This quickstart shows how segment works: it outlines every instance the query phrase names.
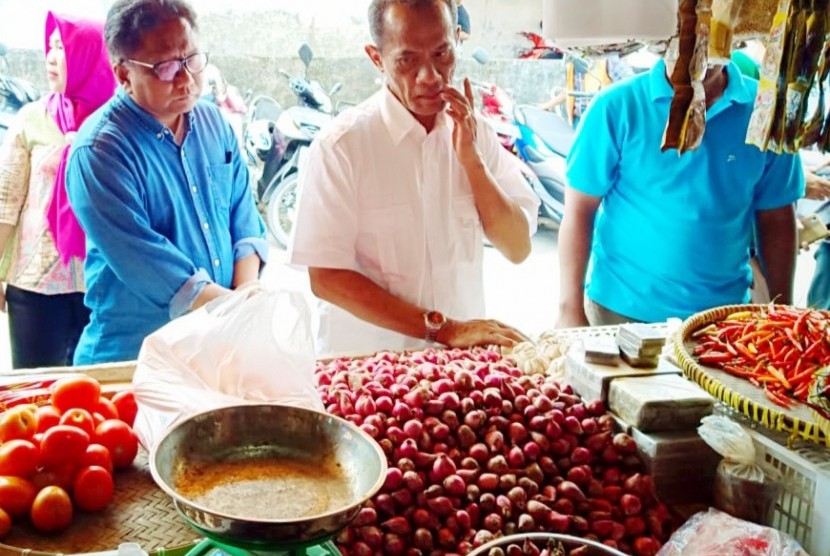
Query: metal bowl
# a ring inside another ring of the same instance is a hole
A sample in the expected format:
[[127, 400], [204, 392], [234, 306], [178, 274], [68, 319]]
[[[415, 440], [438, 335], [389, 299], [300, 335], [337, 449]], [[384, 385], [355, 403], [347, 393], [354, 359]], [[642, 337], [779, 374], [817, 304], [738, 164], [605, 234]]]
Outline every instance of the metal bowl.
[[566, 552], [578, 548], [587, 548], [584, 556], [627, 556], [623, 553], [612, 548], [594, 541], [563, 534], [538, 532], [540, 533], [522, 533], [497, 538], [471, 551], [467, 556], [489, 556], [491, 550], [498, 548], [504, 549], [512, 544], [522, 546], [524, 542], [529, 540], [538, 547], [543, 548], [550, 543], [559, 543]]
[[[149, 465], [154, 480], [173, 500], [175, 505], [188, 524], [206, 537], [241, 548], [272, 550], [303, 547], [323, 542], [335, 536], [351, 522], [365, 502], [382, 487], [387, 468], [385, 455], [374, 440], [350, 422], [322, 412], [282, 405], [265, 404], [227, 407], [197, 414], [171, 427], [151, 450]], [[291, 477], [262, 466], [275, 461], [290, 461], [303, 475], [303, 483], [292, 482]], [[205, 494], [194, 495], [192, 490], [219, 480], [226, 484], [205, 487]], [[242, 497], [236, 487], [248, 488]], [[261, 473], [261, 477], [242, 476], [251, 473]], [[202, 472], [197, 478], [187, 475]]]

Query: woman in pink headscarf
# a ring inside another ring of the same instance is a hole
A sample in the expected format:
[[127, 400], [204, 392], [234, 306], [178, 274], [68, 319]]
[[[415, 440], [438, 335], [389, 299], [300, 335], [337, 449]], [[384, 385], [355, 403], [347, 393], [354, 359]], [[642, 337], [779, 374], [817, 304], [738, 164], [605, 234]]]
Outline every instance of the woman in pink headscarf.
[[84, 237], [67, 200], [64, 180], [66, 160], [72, 139], [83, 121], [111, 97], [116, 87], [103, 36], [103, 23], [50, 13], [46, 22], [46, 68], [50, 94], [22, 108], [6, 135], [0, 151], [0, 252], [3, 256], [0, 272], [0, 280], [6, 283], [5, 294], [0, 286], [0, 309], [8, 309], [13, 368], [71, 365], [77, 341], [89, 318], [89, 312], [83, 302]]

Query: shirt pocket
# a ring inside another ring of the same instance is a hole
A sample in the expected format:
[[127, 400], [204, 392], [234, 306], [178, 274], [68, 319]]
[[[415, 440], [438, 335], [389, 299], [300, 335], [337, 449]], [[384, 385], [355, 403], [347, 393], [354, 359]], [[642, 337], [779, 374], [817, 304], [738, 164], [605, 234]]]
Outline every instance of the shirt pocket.
[[472, 194], [461, 197], [454, 198], [452, 202], [452, 221], [454, 225], [453, 241], [455, 260], [461, 262], [474, 262], [478, 259], [484, 237], [479, 215]]
[[358, 238], [357, 251], [358, 262], [367, 272], [370, 278], [379, 281], [388, 289], [405, 280], [412, 267], [420, 264], [420, 260], [416, 261], [412, 260], [414, 246], [418, 244], [418, 239], [413, 237], [413, 233], [418, 233], [413, 229], [411, 208], [406, 204], [378, 209], [370, 209], [365, 212], [365, 220]]
[[232, 165], [228, 163], [211, 164], [208, 169], [210, 188], [219, 213], [224, 213], [228, 211], [231, 201], [233, 187], [232, 180]]

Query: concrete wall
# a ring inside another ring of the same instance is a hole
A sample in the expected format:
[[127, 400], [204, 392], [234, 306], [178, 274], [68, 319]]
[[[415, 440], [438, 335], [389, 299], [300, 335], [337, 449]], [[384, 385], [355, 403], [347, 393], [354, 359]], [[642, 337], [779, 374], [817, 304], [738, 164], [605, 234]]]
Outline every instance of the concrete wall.
[[[308, 75], [328, 89], [338, 80], [344, 86], [337, 98], [350, 102], [358, 102], [376, 91], [381, 83], [378, 73], [363, 52], [363, 48], [370, 40], [366, 15], [367, 0], [306, 0], [236, 0], [232, 11], [225, 0], [192, 0], [199, 14], [202, 46], [211, 53], [211, 59], [222, 71], [228, 81], [244, 91], [274, 96], [284, 106], [296, 102], [279, 70], [284, 69], [290, 73], [302, 72], [302, 65], [296, 54], [298, 46], [306, 41], [316, 54]], [[559, 61], [516, 60], [516, 51], [529, 44], [518, 32], [524, 30], [538, 30], [541, 17], [541, 0], [464, 0], [471, 17], [472, 37], [464, 46], [464, 53], [459, 61], [457, 76], [497, 83], [509, 91], [518, 102], [533, 103], [546, 99], [552, 85], [562, 85], [564, 78]], [[15, 48], [9, 50], [10, 74], [25, 77], [40, 87], [46, 87], [40, 42], [31, 40], [42, 30], [41, 26], [27, 35], [27, 44], [8, 40], [12, 37], [4, 29], [0, 39]], [[484, 47], [491, 57], [487, 65], [478, 64], [468, 56], [477, 47]], [[5, 20], [4, 10], [20, 0], [0, 0], [0, 20]], [[101, 18], [109, 3], [102, 0], [100, 15], [93, 10], [84, 14]], [[35, 0], [34, 11], [45, 11], [42, 0]]]

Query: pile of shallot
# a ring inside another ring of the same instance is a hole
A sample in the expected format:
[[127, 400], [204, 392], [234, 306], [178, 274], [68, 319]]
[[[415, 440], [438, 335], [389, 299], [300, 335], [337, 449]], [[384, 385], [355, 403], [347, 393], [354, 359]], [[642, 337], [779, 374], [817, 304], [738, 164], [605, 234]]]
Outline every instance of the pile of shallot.
[[362, 508], [353, 522], [336, 540], [344, 556], [463, 554], [499, 536], [534, 531], [558, 532], [591, 539], [636, 556], [654, 556], [670, 531], [668, 509], [656, 500], [650, 477], [640, 473], [641, 466], [633, 439], [625, 433], [614, 433], [614, 421], [600, 402], [583, 403], [569, 386], [559, 384], [540, 374], [526, 375], [493, 350], [473, 349], [426, 350], [408, 354], [385, 351], [364, 359], [335, 359], [318, 365], [316, 376], [323, 402], [330, 413], [350, 420], [379, 442], [390, 465], [382, 490]]

